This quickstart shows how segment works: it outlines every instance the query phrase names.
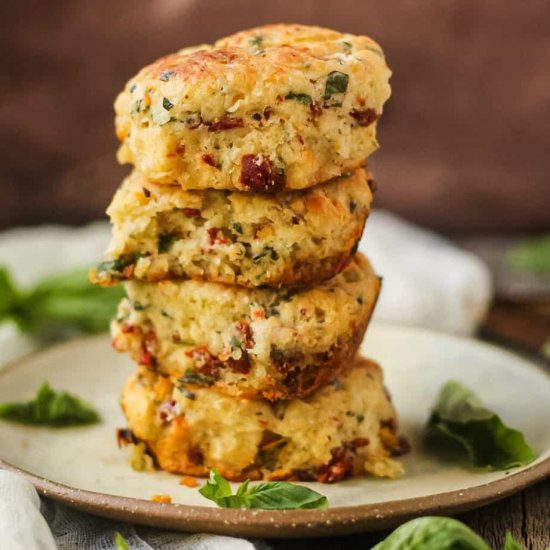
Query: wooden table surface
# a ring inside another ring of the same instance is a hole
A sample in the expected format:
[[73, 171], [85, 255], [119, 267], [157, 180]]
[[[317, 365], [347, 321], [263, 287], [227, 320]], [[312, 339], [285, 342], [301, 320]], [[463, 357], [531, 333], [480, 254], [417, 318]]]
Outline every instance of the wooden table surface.
[[[517, 541], [524, 545], [527, 550], [545, 550], [550, 544], [550, 479], [547, 480], [510, 497], [491, 505], [456, 516], [484, 538], [493, 549], [498, 550], [503, 549], [506, 530], [511, 531]], [[533, 357], [545, 341], [550, 339], [550, 313], [547, 307], [535, 306], [528, 307], [502, 303], [494, 306], [485, 325], [480, 332], [480, 337], [510, 348], [516, 352], [529, 354]], [[303, 549], [326, 550], [367, 550], [386, 537], [389, 532], [380, 532], [322, 539], [270, 540], [269, 544], [275, 550], [292, 550]], [[546, 365], [550, 369], [550, 362]]]

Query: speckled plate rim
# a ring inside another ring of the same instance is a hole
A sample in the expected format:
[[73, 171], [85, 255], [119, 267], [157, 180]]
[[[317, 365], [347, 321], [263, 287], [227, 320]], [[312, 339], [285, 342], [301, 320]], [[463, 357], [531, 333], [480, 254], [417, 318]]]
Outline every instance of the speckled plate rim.
[[[56, 500], [76, 509], [109, 519], [149, 526], [189, 532], [207, 532], [225, 535], [270, 538], [326, 537], [391, 528], [415, 517], [426, 515], [451, 515], [467, 511], [495, 502], [538, 482], [550, 477], [550, 457], [499, 480], [473, 487], [432, 495], [380, 503], [331, 508], [327, 510], [293, 510], [279, 511], [226, 509], [180, 504], [157, 503], [148, 500], [105, 494], [71, 487], [31, 473], [0, 459], [0, 468], [20, 474], [31, 482], [42, 495]], [[442, 334], [442, 337], [471, 343], [511, 355], [525, 363], [524, 357], [500, 346], [456, 335]], [[65, 346], [73, 346], [88, 338], [81, 338], [61, 344], [40, 352], [27, 354], [4, 366], [0, 372], [16, 367], [38, 353], [45, 354]], [[398, 326], [414, 331], [435, 333], [429, 330], [399, 323]], [[528, 366], [543, 369], [531, 360]]]
[[105, 518], [137, 524], [189, 532], [206, 532], [225, 535], [272, 538], [325, 537], [378, 530], [394, 527], [412, 518], [424, 515], [453, 515], [495, 502], [506, 497], [550, 476], [550, 457], [531, 467], [499, 480], [471, 488], [434, 495], [374, 504], [335, 508], [326, 510], [297, 510], [277, 511], [224, 509], [178, 504], [167, 504], [76, 489], [32, 474], [0, 460], [0, 467], [20, 474], [30, 481], [42, 495], [64, 503], [71, 507]]

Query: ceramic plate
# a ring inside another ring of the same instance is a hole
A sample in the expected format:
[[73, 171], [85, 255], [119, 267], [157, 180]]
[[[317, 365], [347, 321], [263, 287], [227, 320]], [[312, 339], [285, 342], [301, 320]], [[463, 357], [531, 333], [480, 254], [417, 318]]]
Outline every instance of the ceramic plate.
[[[540, 368], [506, 351], [486, 344], [419, 329], [373, 322], [363, 346], [363, 352], [383, 364], [387, 384], [399, 412], [404, 433], [409, 437], [414, 451], [403, 459], [407, 474], [398, 480], [355, 479], [331, 485], [311, 483], [312, 488], [328, 496], [330, 507], [325, 511], [267, 511], [218, 509], [196, 490], [179, 485], [179, 477], [162, 472], [148, 473], [135, 472], [127, 465], [125, 452], [118, 449], [114, 437], [115, 428], [124, 426], [124, 420], [118, 406], [119, 391], [133, 367], [127, 357], [112, 352], [107, 336], [77, 340], [20, 360], [0, 371], [0, 402], [29, 399], [43, 380], [47, 380], [56, 388], [69, 390], [93, 403], [104, 420], [97, 426], [59, 429], [34, 428], [0, 421], [0, 465], [23, 472], [42, 493], [80, 509], [105, 517], [174, 529], [249, 536], [276, 537], [325, 536], [391, 527], [412, 517], [429, 513], [454, 514], [500, 499], [550, 474], [550, 376]], [[480, 472], [432, 457], [422, 447], [422, 432], [437, 391], [447, 379], [457, 379], [478, 392], [489, 407], [497, 411], [508, 424], [523, 431], [539, 458], [529, 466], [502, 472]], [[154, 503], [149, 500], [154, 493], [172, 496], [173, 504]]]

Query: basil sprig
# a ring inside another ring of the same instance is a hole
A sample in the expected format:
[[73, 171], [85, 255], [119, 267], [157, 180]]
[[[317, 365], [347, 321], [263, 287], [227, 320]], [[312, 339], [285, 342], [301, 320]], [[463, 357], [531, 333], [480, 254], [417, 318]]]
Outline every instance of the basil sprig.
[[0, 404], [0, 418], [24, 424], [52, 426], [56, 427], [91, 424], [96, 423], [100, 420], [98, 413], [88, 404], [77, 397], [66, 392], [53, 390], [48, 383], [44, 382], [38, 390], [35, 398], [29, 402], [17, 403], [18, 402]]
[[121, 287], [104, 288], [90, 283], [87, 279], [88, 269], [79, 269], [46, 278], [29, 291], [18, 288], [5, 267], [0, 267], [0, 322], [4, 320], [13, 320], [23, 331], [44, 337], [62, 337], [67, 330], [94, 333], [107, 330], [110, 321], [116, 310], [116, 306], [125, 293]]
[[486, 408], [473, 392], [456, 381], [449, 381], [441, 390], [427, 425], [427, 439], [432, 447], [444, 450], [452, 450], [458, 446], [467, 453], [472, 463], [478, 467], [484, 467], [494, 470], [501, 470], [528, 464], [534, 460], [534, 452], [526, 442], [522, 433], [505, 425], [497, 414]]
[[268, 482], [263, 482], [250, 486], [248, 479], [239, 486], [235, 494], [233, 494], [230, 484], [216, 469], [211, 469], [209, 480], [198, 490], [204, 497], [216, 503], [219, 507], [226, 508], [266, 509], [273, 510], [298, 509], [325, 509], [329, 506], [326, 497], [306, 487], [282, 481]]
[[[480, 537], [463, 523], [452, 518], [427, 516], [409, 521], [398, 528], [376, 546], [371, 550], [491, 550], [490, 546]], [[522, 546], [513, 539], [511, 533], [507, 532], [504, 550], [523, 550]]]

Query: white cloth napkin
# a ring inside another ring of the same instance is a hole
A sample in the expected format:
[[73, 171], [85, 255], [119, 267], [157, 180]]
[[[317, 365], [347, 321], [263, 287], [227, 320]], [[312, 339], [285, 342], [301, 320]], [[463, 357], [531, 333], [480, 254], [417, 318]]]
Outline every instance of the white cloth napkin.
[[0, 550], [115, 550], [115, 532], [120, 532], [133, 550], [253, 550], [259, 547], [243, 539], [203, 534], [190, 535], [112, 522], [81, 513], [51, 501], [42, 501], [42, 514], [40, 499], [31, 483], [19, 476], [7, 471], [0, 471]]
[[368, 219], [366, 230], [359, 249], [369, 257], [375, 269], [383, 278], [382, 292], [374, 314], [374, 318], [426, 327], [434, 330], [464, 335], [472, 335], [485, 317], [493, 295], [493, 287], [489, 269], [477, 256], [459, 248], [443, 238], [404, 221], [389, 213], [375, 210]]
[[[376, 211], [370, 216], [364, 238], [358, 248], [368, 256], [377, 272], [383, 276], [383, 289], [375, 314], [375, 318], [423, 326], [434, 329], [461, 334], [472, 334], [485, 316], [492, 294], [491, 278], [487, 268], [476, 256], [459, 249], [446, 240], [405, 222], [388, 213]], [[95, 518], [47, 500], [42, 501], [42, 515], [38, 497], [31, 484], [18, 476], [7, 472], [0, 472], [0, 550], [35, 550], [68, 549], [115, 550], [114, 534], [117, 530], [127, 539], [132, 549], [179, 550], [249, 550], [259, 546], [242, 539], [209, 535], [187, 535], [137, 527]], [[79, 229], [56, 226], [47, 226], [12, 230], [0, 234], [0, 265], [7, 265], [15, 278], [21, 285], [30, 285], [47, 275], [74, 267], [91, 265], [100, 259], [109, 238], [110, 229], [106, 222], [98, 222]], [[0, 327], [0, 369], [7, 361], [33, 350], [37, 345], [27, 336], [21, 335], [12, 323], [2, 323]]]

